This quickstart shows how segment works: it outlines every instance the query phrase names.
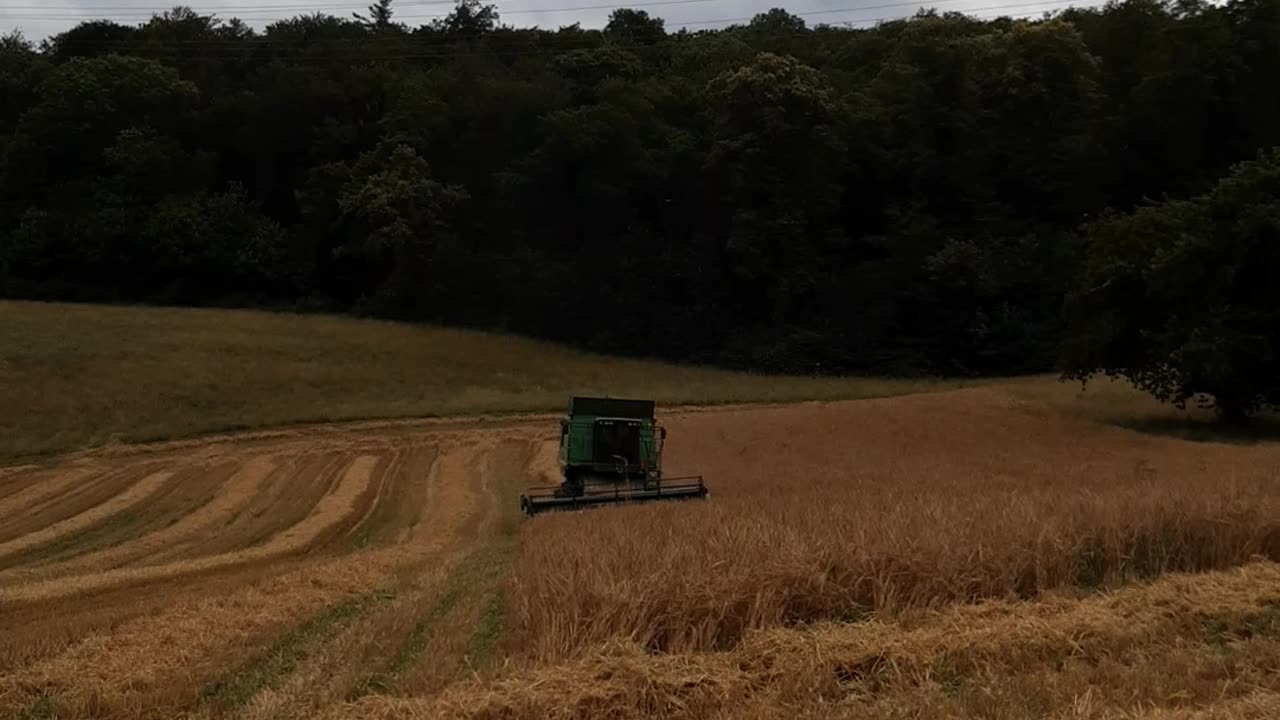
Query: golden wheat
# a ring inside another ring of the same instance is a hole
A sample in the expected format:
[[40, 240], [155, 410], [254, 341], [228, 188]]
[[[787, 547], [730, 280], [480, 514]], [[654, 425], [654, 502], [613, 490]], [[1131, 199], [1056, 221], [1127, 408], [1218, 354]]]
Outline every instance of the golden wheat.
[[1037, 601], [999, 601], [913, 613], [906, 617], [749, 632], [733, 651], [653, 654], [631, 643], [617, 643], [569, 662], [531, 667], [494, 681], [462, 683], [431, 699], [376, 698], [331, 709], [325, 720], [448, 718], [527, 720], [773, 718], [936, 718], [943, 720], [1051, 718], [1055, 720], [1194, 720], [1270, 720], [1280, 708], [1280, 675], [1272, 671], [1280, 661], [1280, 564], [1261, 562], [1231, 571], [1197, 575], [1170, 575], [1150, 584], [1082, 598], [1050, 597]]
[[[0, 502], [25, 511], [1, 515], [0, 626], [0, 715], [151, 718], [460, 717], [906, 718], [1252, 720], [1274, 717], [1280, 684], [1280, 594], [1275, 565], [1257, 561], [1239, 572], [1172, 577], [1098, 598], [1092, 591], [1181, 569], [1218, 569], [1280, 554], [1280, 445], [1195, 443], [1118, 427], [1154, 409], [1134, 394], [1109, 385], [1088, 392], [1034, 379], [948, 394], [789, 407], [683, 410], [669, 416], [668, 471], [704, 473], [714, 492], [709, 502], [607, 510], [512, 523], [519, 485], [545, 485], [556, 472], [554, 417], [366, 423], [92, 451], [51, 465], [0, 470]], [[508, 656], [493, 652], [502, 635]]]
[[509, 613], [518, 633], [513, 645], [539, 659], [565, 658], [621, 637], [655, 650], [683, 651], [731, 647], [750, 629], [1000, 597], [1033, 597], [1045, 590], [1070, 586], [1099, 587], [1174, 571], [1209, 570], [1237, 565], [1257, 556], [1280, 559], [1280, 446], [1233, 447], [1154, 437], [1070, 417], [1055, 406], [1006, 387], [847, 404], [729, 412], [672, 420], [671, 461], [688, 471], [695, 460], [705, 463], [713, 498], [704, 503], [644, 507], [537, 518], [526, 529]]

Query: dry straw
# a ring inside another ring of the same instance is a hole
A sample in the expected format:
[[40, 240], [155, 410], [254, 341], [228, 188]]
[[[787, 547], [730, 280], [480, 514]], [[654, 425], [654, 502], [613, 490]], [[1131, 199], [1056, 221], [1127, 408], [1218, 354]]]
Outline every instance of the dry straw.
[[731, 648], [748, 630], [995, 598], [1029, 598], [1056, 587], [1099, 588], [1170, 572], [1222, 569], [1259, 557], [1280, 559], [1280, 447], [1237, 447], [1150, 436], [1071, 416], [1062, 405], [1007, 389], [987, 389], [940, 395], [740, 413], [673, 423], [672, 442], [687, 448], [677, 461], [703, 460], [713, 472], [711, 501], [536, 519], [527, 529], [510, 608], [515, 646], [540, 659], [565, 658], [619, 638], [660, 652]]

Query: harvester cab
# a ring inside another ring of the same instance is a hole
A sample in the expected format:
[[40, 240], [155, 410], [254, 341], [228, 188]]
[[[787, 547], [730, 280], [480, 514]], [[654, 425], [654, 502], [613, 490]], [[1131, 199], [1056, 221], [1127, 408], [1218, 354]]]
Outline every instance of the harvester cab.
[[708, 492], [701, 476], [667, 478], [662, 475], [662, 452], [667, 430], [657, 425], [654, 401], [582, 397], [573, 397], [567, 415], [560, 420], [560, 438], [559, 461], [562, 479], [560, 486], [532, 489], [521, 497], [521, 509], [530, 516], [549, 510], [578, 509], [607, 505], [665, 500], [705, 498]]

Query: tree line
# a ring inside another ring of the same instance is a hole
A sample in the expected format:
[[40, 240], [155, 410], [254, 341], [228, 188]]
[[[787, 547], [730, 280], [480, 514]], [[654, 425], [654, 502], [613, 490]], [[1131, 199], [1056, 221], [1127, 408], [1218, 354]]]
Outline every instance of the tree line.
[[[589, 349], [774, 371], [987, 374], [1065, 368], [1077, 374], [1138, 368], [1147, 352], [1153, 387], [1202, 388], [1214, 385], [1203, 377], [1172, 379], [1163, 365], [1180, 346], [1160, 317], [1174, 312], [1188, 337], [1217, 322], [1222, 332], [1196, 335], [1201, 348], [1249, 334], [1252, 356], [1273, 352], [1264, 308], [1237, 333], [1229, 308], [1275, 295], [1267, 273], [1280, 263], [1266, 218], [1244, 231], [1214, 207], [1276, 208], [1267, 191], [1218, 186], [1273, 182], [1277, 156], [1259, 153], [1280, 143], [1280, 0], [1127, 0], [1026, 21], [929, 12], [863, 29], [818, 25], [778, 8], [722, 30], [672, 32], [642, 10], [616, 9], [604, 29], [506, 27], [494, 7], [461, 0], [447, 16], [414, 28], [397, 22], [392, 0], [382, 0], [353, 18], [305, 14], [261, 29], [177, 8], [136, 26], [87, 21], [36, 46], [14, 32], [0, 41], [0, 294], [14, 297], [316, 309], [491, 328], [567, 341]], [[1249, 298], [1236, 297], [1231, 277], [1197, 277], [1226, 244], [1243, 273], [1261, 273]], [[1151, 264], [1170, 261], [1161, 244], [1187, 235], [1185, 255], [1155, 279]], [[1217, 305], [1196, 310], [1193, 289], [1218, 285]]]

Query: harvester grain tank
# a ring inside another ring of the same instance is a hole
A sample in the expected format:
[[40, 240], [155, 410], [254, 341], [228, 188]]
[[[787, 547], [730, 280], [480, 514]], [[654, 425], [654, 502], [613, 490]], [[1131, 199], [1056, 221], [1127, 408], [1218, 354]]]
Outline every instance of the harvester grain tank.
[[667, 430], [656, 423], [654, 401], [587, 397], [573, 397], [567, 415], [560, 420], [560, 465], [562, 481], [560, 486], [533, 489], [521, 497], [521, 509], [530, 516], [549, 510], [569, 510], [618, 504], [707, 498], [708, 491], [701, 476], [670, 478], [662, 474], [662, 453]]

